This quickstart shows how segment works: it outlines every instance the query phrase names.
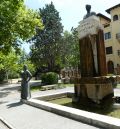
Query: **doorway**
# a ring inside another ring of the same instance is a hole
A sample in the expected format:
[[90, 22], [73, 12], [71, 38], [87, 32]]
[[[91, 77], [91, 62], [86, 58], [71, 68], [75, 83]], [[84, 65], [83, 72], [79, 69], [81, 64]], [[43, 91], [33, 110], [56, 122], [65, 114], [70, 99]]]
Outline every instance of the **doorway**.
[[108, 74], [113, 74], [114, 72], [114, 65], [113, 61], [108, 61], [107, 66], [108, 70]]

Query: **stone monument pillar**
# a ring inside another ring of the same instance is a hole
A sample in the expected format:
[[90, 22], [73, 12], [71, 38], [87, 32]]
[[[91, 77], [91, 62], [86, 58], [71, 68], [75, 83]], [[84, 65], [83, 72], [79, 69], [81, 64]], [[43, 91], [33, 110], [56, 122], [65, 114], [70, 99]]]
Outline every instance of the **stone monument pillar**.
[[77, 98], [78, 99], [73, 99], [73, 101], [79, 100], [82, 98], [88, 98], [95, 102], [99, 103], [100, 101], [101, 100], [108, 95], [112, 94], [113, 96], [113, 90], [112, 85], [109, 79], [105, 77], [107, 74], [106, 59], [105, 50], [104, 39], [103, 28], [98, 17], [96, 16], [95, 12], [90, 12], [91, 7], [90, 5], [86, 5], [87, 14], [84, 16], [83, 20], [79, 22], [79, 25], [77, 29], [78, 31], [79, 42], [80, 54], [81, 72], [81, 78], [77, 77], [75, 77], [75, 87], [74, 85], [75, 91], [75, 98]]
[[91, 16], [81, 21], [79, 26], [78, 27], [79, 44], [80, 48], [80, 53], [81, 71], [81, 76], [84, 77], [90, 77], [105, 76], [107, 75], [106, 58], [105, 54], [104, 37], [102, 26], [100, 23], [99, 19], [95, 16]]

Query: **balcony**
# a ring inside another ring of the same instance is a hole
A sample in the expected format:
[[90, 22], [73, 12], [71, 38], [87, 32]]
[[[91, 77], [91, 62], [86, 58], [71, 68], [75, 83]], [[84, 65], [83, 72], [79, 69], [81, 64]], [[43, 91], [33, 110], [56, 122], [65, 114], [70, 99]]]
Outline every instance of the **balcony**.
[[118, 33], [116, 34], [116, 38], [120, 43], [120, 33]]

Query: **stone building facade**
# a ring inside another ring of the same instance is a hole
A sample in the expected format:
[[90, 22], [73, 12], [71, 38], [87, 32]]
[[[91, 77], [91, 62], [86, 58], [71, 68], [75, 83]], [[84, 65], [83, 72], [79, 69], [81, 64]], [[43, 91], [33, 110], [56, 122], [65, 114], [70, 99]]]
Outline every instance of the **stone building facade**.
[[117, 5], [116, 5], [106, 10], [107, 13], [110, 14], [111, 18], [109, 18], [104, 15], [100, 13], [97, 14], [98, 18], [99, 16], [100, 21], [104, 27], [104, 38], [106, 53], [106, 62], [107, 66], [108, 74], [120, 74], [120, 4], [119, 4]]

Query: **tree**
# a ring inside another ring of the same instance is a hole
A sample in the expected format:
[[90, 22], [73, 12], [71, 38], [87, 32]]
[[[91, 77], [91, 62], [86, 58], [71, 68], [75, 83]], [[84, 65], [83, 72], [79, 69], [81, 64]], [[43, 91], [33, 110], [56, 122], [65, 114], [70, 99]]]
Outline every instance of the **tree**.
[[17, 70], [17, 64], [18, 58], [15, 53], [16, 52], [12, 51], [7, 55], [4, 55], [1, 51], [0, 54], [0, 70], [3, 77], [2, 76], [3, 80], [5, 78], [5, 74], [6, 74], [6, 78], [8, 81], [9, 75], [10, 74], [12, 74], [12, 72]]
[[25, 41], [26, 40], [30, 38], [35, 34], [35, 28], [36, 26], [40, 28], [42, 28], [42, 23], [40, 17], [37, 12], [36, 12], [32, 10], [27, 8], [24, 4], [24, 0], [1, 0], [0, 3], [0, 46], [3, 46], [0, 49], [0, 51], [6, 52], [6, 53], [10, 51], [11, 46], [16, 49], [16, 51], [18, 50], [19, 46], [21, 43], [20, 39]]
[[45, 7], [45, 8], [40, 9], [40, 17], [41, 17], [43, 22], [44, 28], [45, 29], [41, 30], [38, 27], [36, 30], [36, 34], [33, 39], [34, 44], [31, 48], [31, 56], [32, 62], [34, 62], [37, 67], [44, 66], [48, 67], [49, 71], [54, 71], [54, 69], [57, 64], [57, 60], [60, 54], [60, 50], [59, 45], [60, 47], [60, 41], [62, 36], [61, 35], [63, 31], [63, 27], [61, 23], [61, 19], [58, 12], [55, 8], [52, 2], [50, 3], [52, 4], [47, 4]]
[[33, 63], [31, 62], [29, 54], [28, 55], [24, 49], [22, 51], [21, 49], [21, 54], [19, 55], [18, 66], [17, 72], [19, 73], [23, 70], [23, 66], [26, 65], [27, 65], [29, 70], [32, 74], [33, 75], [35, 71], [36, 68], [35, 67]]
[[73, 45], [74, 43], [73, 48], [73, 60], [71, 62], [72, 66], [78, 68], [80, 68], [80, 57], [79, 46], [79, 42], [78, 33], [77, 29], [72, 27], [71, 31], [73, 36]]
[[26, 64], [31, 73], [34, 73], [35, 72], [35, 68], [34, 66], [29, 59], [29, 54], [28, 56], [24, 50], [22, 51], [23, 50], [19, 51], [22, 53], [19, 55], [16, 54], [14, 49], [13, 49], [6, 55], [4, 55], [1, 51], [0, 54], [0, 81], [4, 81], [2, 80], [5, 79], [5, 76], [7, 80], [10, 78], [18, 78], [20, 74], [20, 73], [23, 69], [23, 65]]
[[71, 66], [75, 68], [76, 67], [78, 67], [80, 59], [79, 56], [79, 47], [77, 33], [76, 29], [73, 29], [72, 27], [72, 31], [71, 33], [67, 31], [65, 31], [62, 38], [61, 47], [61, 60], [62, 66], [66, 67], [70, 67]]

